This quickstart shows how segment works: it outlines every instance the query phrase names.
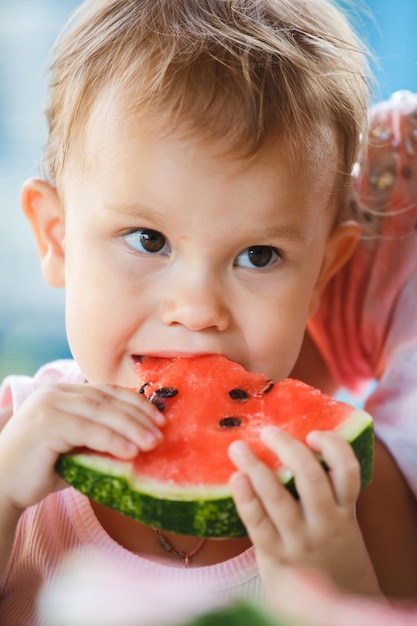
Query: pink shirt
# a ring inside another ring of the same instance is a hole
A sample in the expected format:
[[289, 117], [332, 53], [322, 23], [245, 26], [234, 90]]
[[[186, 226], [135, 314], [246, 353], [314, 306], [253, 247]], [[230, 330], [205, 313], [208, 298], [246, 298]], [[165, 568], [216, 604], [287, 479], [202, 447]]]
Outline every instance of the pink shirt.
[[309, 329], [336, 380], [342, 385], [352, 390], [360, 391], [363, 384], [375, 379], [377, 384], [366, 403], [366, 408], [374, 418], [376, 435], [384, 442], [393, 455], [417, 497], [417, 96], [408, 92], [397, 92], [389, 101], [379, 104], [373, 109], [370, 128], [368, 158], [363, 164], [356, 183], [357, 197], [349, 198], [350, 208], [362, 216], [364, 236], [350, 261], [333, 279], [325, 292], [319, 312], [310, 323]]
[[[192, 586], [203, 593], [212, 592], [214, 598], [218, 596], [229, 598], [240, 596], [257, 598], [262, 596], [262, 587], [256, 564], [253, 548], [232, 559], [212, 566], [184, 568], [155, 562], [131, 553], [112, 540], [99, 523], [87, 498], [71, 488], [50, 495], [39, 504], [28, 509], [20, 519], [12, 553], [5, 573], [0, 581], [0, 625], [5, 626], [26, 626], [38, 624], [36, 607], [39, 591], [50, 579], [66, 554], [80, 549], [80, 559], [84, 549], [92, 549], [110, 566], [114, 566], [116, 572], [130, 571], [130, 579], [137, 576], [137, 590], [139, 601], [141, 584], [144, 579], [155, 578], [157, 584], [163, 581]], [[0, 388], [0, 407], [12, 406], [15, 412], [28, 395], [38, 387], [48, 382], [84, 383], [85, 379], [74, 361], [61, 360], [45, 365], [33, 378], [22, 376], [8, 376]], [[57, 624], [51, 615], [51, 626]]]

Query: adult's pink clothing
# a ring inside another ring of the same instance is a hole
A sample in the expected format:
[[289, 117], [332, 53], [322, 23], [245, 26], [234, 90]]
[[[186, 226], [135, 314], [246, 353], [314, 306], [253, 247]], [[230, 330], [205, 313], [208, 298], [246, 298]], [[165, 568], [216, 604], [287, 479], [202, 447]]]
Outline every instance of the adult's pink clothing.
[[347, 212], [362, 220], [364, 235], [352, 258], [332, 280], [325, 292], [318, 312], [309, 324], [309, 331], [324, 357], [335, 379], [343, 386], [353, 391], [363, 392], [363, 386], [373, 380], [377, 381], [365, 406], [374, 419], [376, 436], [387, 446], [406, 478], [413, 492], [417, 497], [417, 95], [406, 92], [398, 92], [388, 101], [377, 105], [372, 112], [367, 153], [363, 157], [356, 183], [356, 195], [350, 196]]

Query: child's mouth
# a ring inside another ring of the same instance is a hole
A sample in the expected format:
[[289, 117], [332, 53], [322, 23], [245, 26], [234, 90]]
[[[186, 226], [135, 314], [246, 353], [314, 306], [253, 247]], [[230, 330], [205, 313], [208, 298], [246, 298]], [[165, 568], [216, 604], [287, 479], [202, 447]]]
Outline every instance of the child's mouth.
[[143, 361], [146, 357], [142, 355], [132, 355], [131, 358], [132, 364], [134, 368], [138, 363], [142, 363]]
[[144, 360], [149, 357], [155, 358], [168, 359], [174, 359], [179, 357], [184, 358], [190, 358], [203, 355], [209, 353], [197, 353], [180, 351], [161, 352], [144, 355], [133, 354], [131, 357], [131, 362], [134, 369], [137, 364], [143, 363]]

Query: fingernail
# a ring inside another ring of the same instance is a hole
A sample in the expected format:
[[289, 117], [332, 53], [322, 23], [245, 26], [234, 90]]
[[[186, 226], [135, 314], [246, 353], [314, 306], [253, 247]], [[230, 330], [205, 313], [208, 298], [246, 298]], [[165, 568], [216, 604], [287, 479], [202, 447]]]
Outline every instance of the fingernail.
[[162, 426], [164, 426], [165, 425], [167, 421], [165, 417], [161, 412], [158, 411], [153, 414], [153, 419], [157, 425]]
[[153, 431], [146, 431], [143, 435], [144, 440], [149, 444], [154, 446], [157, 442], [161, 440], [162, 436], [160, 432], [156, 430], [151, 430]]
[[313, 430], [315, 431], [310, 431], [306, 436], [306, 442], [312, 444], [314, 444], [314, 442], [318, 442], [324, 431], [323, 431]]
[[139, 448], [135, 443], [128, 441], [127, 440], [126, 445], [127, 453], [133, 456], [138, 454], [139, 450]]
[[156, 428], [152, 429], [152, 434], [154, 435], [157, 440], [162, 440], [164, 437], [163, 433], [159, 430], [159, 429]]
[[237, 471], [232, 474], [229, 481], [232, 486], [240, 493], [242, 489], [248, 488], [247, 487], [247, 477], [241, 472]]
[[283, 432], [279, 427], [273, 425], [269, 425], [265, 427], [264, 427], [262, 431], [262, 436], [268, 438], [274, 437], [275, 436]]
[[249, 450], [249, 446], [246, 442], [241, 440], [236, 440], [238, 441], [235, 441], [230, 444], [230, 448], [233, 452], [234, 454], [242, 456], [248, 454]]

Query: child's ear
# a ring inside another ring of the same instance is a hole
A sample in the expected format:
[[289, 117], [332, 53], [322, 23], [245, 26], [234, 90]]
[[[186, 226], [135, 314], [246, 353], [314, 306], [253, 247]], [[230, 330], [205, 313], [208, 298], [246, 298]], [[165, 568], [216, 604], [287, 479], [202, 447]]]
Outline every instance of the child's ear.
[[43, 180], [32, 178], [24, 183], [21, 194], [21, 206], [32, 227], [35, 237], [41, 261], [42, 274], [47, 282], [54, 287], [63, 287], [65, 283], [64, 267], [65, 265], [64, 238], [65, 233], [64, 212], [55, 187]]
[[347, 221], [339, 224], [330, 235], [328, 240], [322, 265], [318, 279], [316, 283], [310, 306], [310, 316], [314, 314], [319, 307], [321, 296], [326, 286], [332, 277], [338, 272], [351, 256], [361, 236], [361, 229], [358, 223], [353, 221]]

